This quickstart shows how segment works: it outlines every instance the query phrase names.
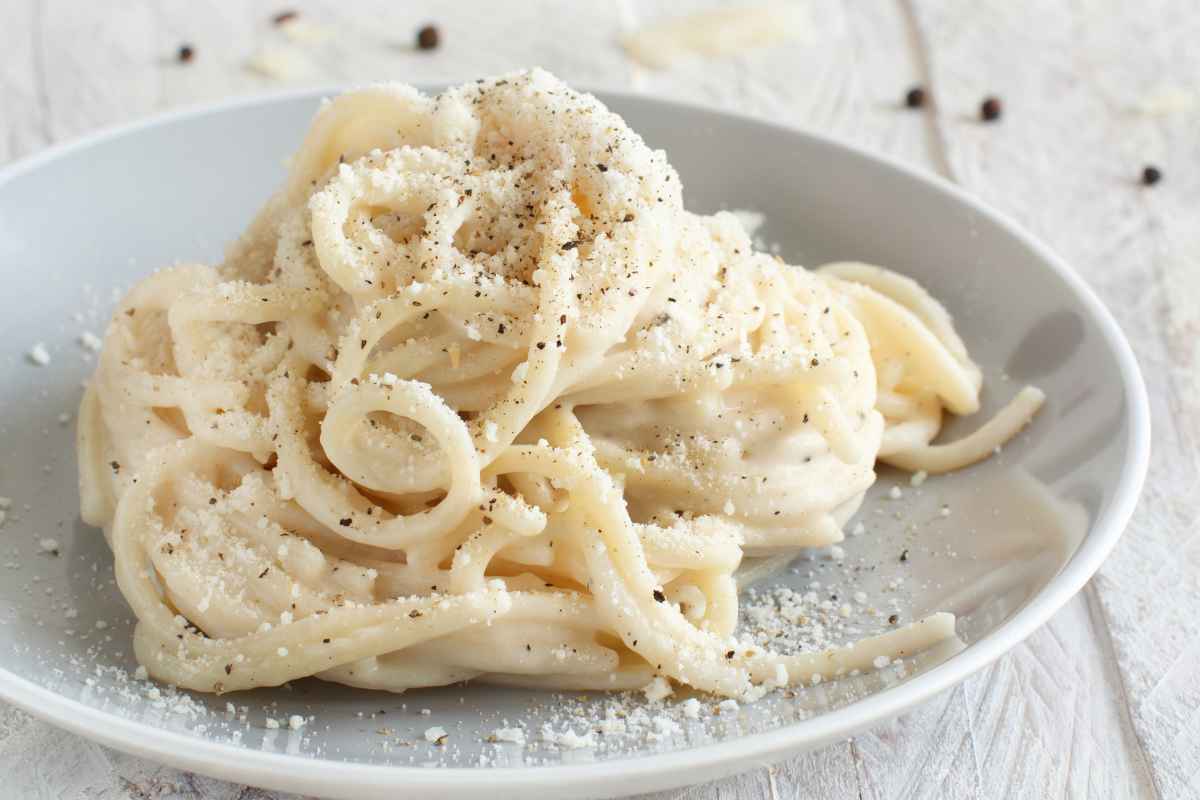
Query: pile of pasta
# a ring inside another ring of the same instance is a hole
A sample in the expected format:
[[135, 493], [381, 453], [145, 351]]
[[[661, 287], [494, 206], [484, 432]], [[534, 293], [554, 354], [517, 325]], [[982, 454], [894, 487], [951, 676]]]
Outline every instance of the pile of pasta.
[[689, 214], [675, 170], [599, 101], [538, 70], [473, 83], [430, 97], [398, 84], [353, 91], [323, 105], [291, 165], [288, 179], [219, 266], [184, 265], [158, 271], [128, 293], [116, 312], [82, 405], [78, 429], [83, 516], [109, 537], [120, 588], [137, 617], [136, 658], [157, 679], [200, 691], [228, 692], [306, 677], [393, 691], [473, 679], [571, 689], [628, 689], [660, 678], [735, 698], [869, 668], [877, 655], [908, 655], [954, 634], [954, 618], [938, 613], [838, 649], [779, 655], [737, 640], [738, 582], [747, 564], [775, 564], [802, 549], [833, 544], [874, 480], [877, 460], [933, 473], [982, 459], [1030, 418], [1042, 396], [1030, 388], [978, 432], [952, 445], [933, 445], [944, 415], [977, 411], [981, 379], [944, 310], [911, 280], [875, 267], [843, 263], [812, 273], [756, 251], [734, 216]]

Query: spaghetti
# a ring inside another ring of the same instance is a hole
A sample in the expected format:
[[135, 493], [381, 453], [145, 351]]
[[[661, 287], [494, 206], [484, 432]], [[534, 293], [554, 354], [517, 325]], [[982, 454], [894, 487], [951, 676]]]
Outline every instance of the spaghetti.
[[1042, 395], [1028, 388], [1008, 410], [958, 445], [932, 445], [945, 412], [976, 412], [981, 378], [941, 306], [909, 279], [866, 265], [838, 264], [811, 273], [755, 251], [732, 215], [698, 216], [684, 211], [677, 174], [614, 114], [540, 70], [480, 81], [429, 98], [403, 86], [380, 86], [347, 94], [321, 108], [283, 186], [218, 266], [181, 266], [157, 272], [131, 291], [117, 310], [81, 409], [78, 433], [83, 516], [107, 532], [120, 588], [136, 614], [135, 655], [154, 677], [187, 688], [220, 693], [307, 677], [393, 691], [472, 679], [576, 689], [640, 687], [659, 675], [701, 690], [737, 697], [871, 667], [877, 655], [904, 656], [954, 634], [953, 616], [939, 613], [843, 648], [782, 656], [737, 640], [738, 572], [744, 557], [765, 561], [836, 542], [873, 480], [876, 460], [933, 472], [963, 467], [1008, 439], [1035, 413]]

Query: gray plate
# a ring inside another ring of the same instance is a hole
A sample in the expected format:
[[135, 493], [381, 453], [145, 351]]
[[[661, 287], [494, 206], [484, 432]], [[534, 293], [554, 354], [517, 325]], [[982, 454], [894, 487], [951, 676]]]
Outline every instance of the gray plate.
[[[609, 796], [712, 779], [848, 735], [902, 711], [961, 680], [1014, 646], [1080, 589], [1114, 545], [1135, 503], [1148, 458], [1149, 420], [1144, 387], [1128, 346], [1111, 318], [1075, 274], [1017, 228], [941, 181], [815, 136], [722, 113], [638, 97], [607, 95], [604, 99], [654, 146], [665, 148], [684, 181], [691, 209], [750, 208], [768, 215], [764, 235], [793, 264], [850, 259], [878, 262], [916, 278], [946, 304], [985, 375], [983, 419], [1028, 381], [1043, 387], [1050, 399], [1033, 425], [989, 462], [886, 500], [885, 493], [901, 476], [885, 473], [859, 513], [868, 534], [848, 539], [842, 567], [815, 553], [775, 580], [846, 597], [860, 590], [908, 617], [943, 608], [957, 612], [964, 648], [949, 647], [903, 670], [769, 698], [731, 713], [681, 720], [681, 730], [654, 741], [642, 735], [597, 736], [598, 747], [563, 751], [539, 741], [536, 732], [547, 719], [580, 732], [605, 699], [469, 685], [393, 696], [310, 682], [218, 699], [177, 693], [132, 679], [131, 616], [111, 581], [111, 559], [100, 534], [78, 522], [72, 417], [94, 358], [77, 341], [83, 329], [101, 333], [115, 293], [160, 266], [183, 260], [214, 260], [284, 176], [282, 158], [297, 146], [320, 95], [307, 92], [164, 116], [44, 153], [0, 172], [0, 493], [15, 501], [0, 537], [0, 696], [54, 723], [121, 749], [231, 780], [341, 797], [439, 796]], [[532, 734], [526, 747], [483, 741], [503, 721], [524, 723]], [[301, 730], [267, 730], [265, 718], [313, 715]], [[428, 745], [421, 732], [436, 724], [451, 733], [444, 746]], [[43, 341], [54, 360], [35, 367], [25, 354]], [[58, 557], [40, 551], [45, 537], [61, 543]], [[979, 420], [957, 420], [950, 435], [972, 429]]]

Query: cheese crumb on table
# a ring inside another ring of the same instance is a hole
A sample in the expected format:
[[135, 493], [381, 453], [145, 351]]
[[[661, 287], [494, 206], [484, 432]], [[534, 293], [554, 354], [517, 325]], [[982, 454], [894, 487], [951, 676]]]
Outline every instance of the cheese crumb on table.
[[44, 344], [38, 342], [29, 350], [28, 355], [29, 360], [34, 364], [40, 366], [48, 365], [51, 361], [51, 357]]
[[305, 75], [308, 71], [308, 64], [302, 57], [289, 48], [273, 47], [265, 47], [253, 55], [246, 63], [247, 69], [265, 77], [280, 80], [292, 79]]

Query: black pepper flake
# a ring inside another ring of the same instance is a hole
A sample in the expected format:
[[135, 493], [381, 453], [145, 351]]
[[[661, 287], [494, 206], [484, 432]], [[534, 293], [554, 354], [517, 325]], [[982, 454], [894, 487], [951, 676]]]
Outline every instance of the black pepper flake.
[[266, 576], [269, 572], [270, 568], [266, 567], [260, 574], [259, 572], [258, 578], [262, 578]]
[[888, 618], [888, 623], [894, 625], [899, 621], [899, 614], [891, 614]]
[[501, 322], [498, 326], [497, 330], [498, 334], [504, 334], [506, 330], [506, 326], [502, 323]]
[[561, 251], [568, 251], [576, 248], [580, 244], [576, 241], [568, 241], [561, 246]]
[[344, 527], [349, 527], [352, 523], [352, 518], [342, 518], [339, 520], [339, 524]]
[[214, 505], [217, 503], [217, 499], [215, 497], [211, 497], [208, 502], [209, 502], [209, 505]]
[[608, 171], [607, 165], [599, 162], [596, 166], [599, 171], [603, 173]]
[[735, 655], [735, 651], [734, 650], [730, 650], [725, 653], [725, 658], [728, 659], [733, 659]]
[[438, 28], [433, 25], [425, 25], [417, 32], [417, 47], [421, 50], [432, 50], [437, 48], [440, 43], [440, 33]]
[[177, 60], [182, 63], [187, 63], [193, 60], [195, 53], [194, 48], [189, 44], [185, 44], [180, 45], [177, 54]]
[[914, 86], [908, 90], [905, 96], [905, 104], [908, 108], [915, 109], [923, 107], [926, 101], [926, 92], [924, 88], [920, 86]]
[[230, 663], [225, 665], [224, 670], [227, 675], [231, 674], [233, 667], [232, 663]]
[[272, 22], [276, 25], [282, 25], [298, 17], [298, 12], [294, 10], [286, 10], [273, 15]]
[[111, 469], [115, 472], [120, 472], [120, 466], [119, 462], [114, 460], [110, 462]]
[[993, 96], [989, 96], [981, 103], [980, 112], [981, 119], [986, 122], [998, 120], [1002, 116], [1003, 110], [1003, 106], [1000, 99]]
[[1143, 168], [1141, 175], [1141, 183], [1146, 186], [1152, 186], [1160, 182], [1163, 176], [1161, 170], [1157, 167], [1152, 165], [1148, 165]]
[[413, 619], [418, 618], [422, 616], [422, 611], [414, 609], [409, 612], [408, 616]]
[[545, 349], [546, 343], [544, 342], [537, 342], [536, 346], [538, 350], [542, 350]]
[[635, 215], [631, 212], [630, 213], [626, 213], [623, 219], [623, 222], [631, 222], [635, 219]]
[[561, 314], [559, 320], [561, 325], [562, 324], [566, 324], [567, 320], [567, 315], [565, 314]]
[[900, 555], [899, 560], [901, 562], [905, 562], [908, 560], [908, 556], [909, 550], [905, 548]]
[[666, 598], [664, 593], [660, 589], [655, 589], [652, 594], [654, 600], [661, 603], [665, 602]]
[[321, 641], [325, 644], [329, 644], [331, 641], [331, 639], [329, 638], [325, 638]]

